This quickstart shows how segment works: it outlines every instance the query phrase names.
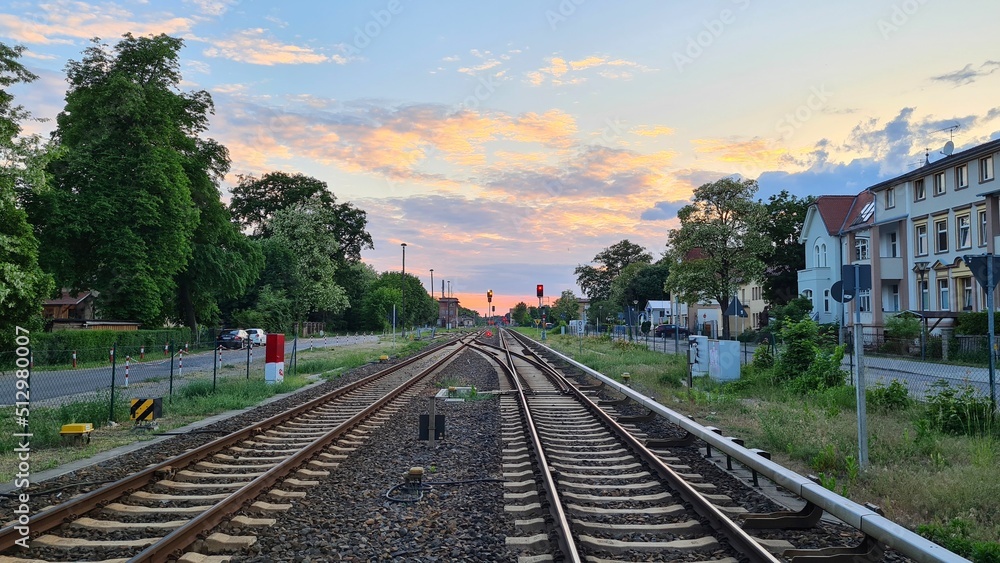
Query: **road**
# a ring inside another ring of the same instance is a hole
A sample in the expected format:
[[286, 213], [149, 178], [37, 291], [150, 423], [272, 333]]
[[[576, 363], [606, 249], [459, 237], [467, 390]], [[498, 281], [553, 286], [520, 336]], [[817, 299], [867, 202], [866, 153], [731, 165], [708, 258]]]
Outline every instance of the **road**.
[[[35, 370], [30, 377], [30, 402], [34, 404], [62, 397], [110, 389], [112, 378], [111, 365], [101, 367], [52, 371]], [[139, 362], [131, 362], [129, 368], [129, 383], [134, 384], [149, 380], [167, 380], [171, 374], [171, 363], [169, 358]], [[211, 374], [216, 352], [207, 351], [183, 355], [183, 373], [174, 357], [174, 379], [197, 372]], [[344, 346], [363, 342], [378, 341], [378, 336], [339, 336], [335, 337], [302, 339], [298, 341], [299, 350], [335, 346]], [[13, 373], [7, 372], [0, 374], [0, 406], [10, 406], [24, 397], [18, 397]], [[222, 365], [246, 366], [248, 358], [247, 350], [222, 350]], [[263, 370], [264, 347], [253, 348], [251, 368], [259, 373]], [[116, 364], [114, 376], [117, 388], [125, 385], [125, 369], [124, 360]], [[285, 347], [285, 362], [290, 361], [293, 342], [287, 341]]]

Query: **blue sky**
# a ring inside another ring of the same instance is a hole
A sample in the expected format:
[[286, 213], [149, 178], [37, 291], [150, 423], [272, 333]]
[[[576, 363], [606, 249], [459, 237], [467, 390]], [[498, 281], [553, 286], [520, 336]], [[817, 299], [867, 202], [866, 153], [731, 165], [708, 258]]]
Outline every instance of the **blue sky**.
[[123, 34], [165, 33], [185, 39], [182, 62], [185, 89], [210, 91], [217, 107], [209, 135], [230, 148], [234, 175], [279, 170], [305, 173], [326, 181], [337, 196], [367, 210], [376, 248], [363, 256], [380, 271], [400, 267], [402, 241], [407, 243], [407, 272], [448, 280], [465, 305], [485, 310], [485, 290], [493, 289], [498, 310], [521, 300], [533, 302], [533, 284], [544, 283], [550, 296], [576, 287], [572, 268], [625, 237], [659, 255], [679, 210], [697, 186], [734, 173], [759, 180], [762, 199], [785, 188], [797, 196], [858, 192], [878, 181], [908, 171], [930, 151], [932, 161], [953, 130], [958, 151], [1000, 136], [1000, 61], [995, 39], [1000, 3], [922, 0], [815, 2], [740, 0], [611, 3], [599, 0], [416, 3], [406, 0], [326, 3], [202, 0], [92, 2], [56, 0], [46, 2], [9, 2], [0, 8], [0, 40], [28, 48], [24, 61], [41, 79], [15, 91], [19, 101], [47, 122], [29, 124], [29, 131], [47, 135], [63, 103], [66, 61], [79, 58], [93, 36], [112, 43]]

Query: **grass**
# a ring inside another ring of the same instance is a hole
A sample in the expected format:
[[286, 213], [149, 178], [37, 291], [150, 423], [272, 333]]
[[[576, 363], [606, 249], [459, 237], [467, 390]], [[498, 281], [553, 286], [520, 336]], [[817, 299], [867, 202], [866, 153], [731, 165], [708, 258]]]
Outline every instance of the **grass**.
[[[431, 341], [398, 341], [394, 346], [391, 340], [333, 348], [304, 349], [299, 352], [298, 375], [285, 377], [284, 383], [269, 386], [259, 377], [245, 380], [245, 366], [226, 367], [219, 373], [216, 392], [212, 392], [211, 372], [185, 377], [187, 384], [177, 388], [171, 400], [164, 397], [158, 431], [165, 432], [225, 411], [246, 408], [274, 395], [292, 391], [309, 383], [307, 375], [323, 373], [326, 378], [339, 376], [343, 372], [377, 360], [382, 353], [392, 356], [409, 355], [429, 345]], [[107, 420], [110, 399], [109, 391], [88, 399], [55, 407], [33, 406], [30, 411], [31, 453], [31, 471], [38, 472], [130, 443], [152, 439], [155, 434], [132, 432], [133, 424], [129, 419], [128, 397], [117, 396], [114, 418], [120, 425], [112, 427], [101, 426]], [[16, 424], [13, 409], [4, 409], [0, 414], [0, 482], [11, 482], [16, 471], [18, 459], [12, 450], [19, 444], [12, 434], [23, 430]], [[76, 422], [93, 422], [96, 428], [89, 444], [72, 445], [64, 443], [59, 433], [62, 425]], [[140, 385], [133, 385], [133, 396], [138, 396]]]
[[[576, 337], [548, 336], [548, 345], [619, 381], [621, 371], [631, 372], [633, 385], [673, 409], [744, 439], [747, 446], [771, 451], [775, 461], [802, 474], [818, 474], [825, 486], [859, 503], [871, 502], [882, 507], [887, 517], [910, 528], [924, 530], [929, 535], [956, 535], [956, 525], [962, 533], [954, 545], [956, 550], [967, 544], [975, 547], [962, 554], [976, 561], [997, 561], [984, 553], [1000, 553], [1000, 508], [994, 500], [1000, 497], [1000, 439], [995, 432], [974, 436], [947, 434], [933, 430], [921, 421], [928, 406], [919, 403], [899, 410], [868, 409], [869, 469], [861, 472], [857, 465], [857, 417], [853, 387], [834, 388], [804, 396], [773, 385], [743, 381], [738, 385], [725, 385], [698, 377], [692, 390], [676, 385], [672, 376], [661, 382], [660, 375], [686, 369], [683, 358], [639, 351], [617, 352], [612, 344], [597, 338], [584, 338], [584, 351], [581, 355]], [[538, 331], [524, 330], [534, 339]]]

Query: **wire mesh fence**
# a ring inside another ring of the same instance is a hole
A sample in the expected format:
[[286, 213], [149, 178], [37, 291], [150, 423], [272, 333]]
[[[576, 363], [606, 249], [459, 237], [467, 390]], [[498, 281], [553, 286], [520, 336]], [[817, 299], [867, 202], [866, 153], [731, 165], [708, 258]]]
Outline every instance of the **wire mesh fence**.
[[160, 397], [167, 401], [182, 387], [194, 379], [207, 377], [222, 378], [239, 377], [264, 379], [264, 349], [260, 347], [230, 350], [194, 351], [168, 342], [165, 347], [151, 350], [144, 345], [76, 350], [49, 350], [41, 362], [33, 353], [29, 357], [30, 376], [26, 384], [18, 384], [18, 355], [14, 352], [0, 352], [0, 406], [14, 406], [18, 401], [29, 402], [33, 408], [58, 408], [71, 403], [102, 403], [107, 405], [104, 420], [128, 419], [127, 412], [123, 418], [120, 409], [126, 409], [131, 399]]
[[[989, 366], [990, 353], [987, 336], [958, 336], [950, 334], [896, 338], [887, 335], [883, 331], [865, 330], [863, 339], [866, 389], [879, 385], [888, 386], [894, 380], [904, 384], [913, 398], [922, 401], [947, 389], [958, 390], [982, 397], [995, 397], [996, 389], [995, 374], [991, 377]], [[853, 382], [856, 372], [851, 356], [853, 339], [848, 330], [848, 353], [846, 357]]]

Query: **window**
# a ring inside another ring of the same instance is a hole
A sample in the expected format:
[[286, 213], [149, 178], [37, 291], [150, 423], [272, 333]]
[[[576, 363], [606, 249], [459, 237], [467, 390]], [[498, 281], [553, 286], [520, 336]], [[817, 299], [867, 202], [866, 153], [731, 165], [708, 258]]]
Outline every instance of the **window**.
[[890, 287], [890, 303], [894, 312], [899, 311], [900, 309], [899, 284], [892, 284]]
[[933, 179], [934, 185], [934, 195], [939, 195], [944, 194], [946, 190], [945, 181], [945, 175], [943, 171], [939, 173], [935, 174]]
[[969, 215], [964, 215], [956, 217], [957, 243], [957, 249], [966, 249], [971, 248], [971, 221]]
[[895, 207], [895, 192], [894, 187], [889, 187], [885, 192], [885, 205], [886, 209]]
[[919, 179], [914, 181], [914, 186], [915, 200], [917, 201], [926, 199], [926, 193], [923, 179]]
[[973, 304], [973, 278], [969, 277], [959, 279], [962, 293], [962, 310], [971, 312]]
[[939, 309], [943, 311], [950, 310], [949, 289], [949, 280], [946, 278], [938, 280], [939, 298]]
[[855, 260], [869, 260], [868, 243], [868, 238], [857, 238], [855, 241]]
[[929, 308], [929, 290], [928, 283], [925, 279], [918, 282], [918, 291], [920, 295], [920, 306], [921, 312]]
[[916, 255], [919, 256], [928, 255], [927, 224], [922, 224], [915, 227], [916, 239]]
[[985, 209], [978, 210], [979, 236], [979, 246], [985, 246], [987, 243], [987, 214]]
[[992, 156], [987, 156], [979, 160], [980, 168], [980, 182], [992, 181], [994, 177], [994, 165]]
[[830, 311], [830, 303], [831, 291], [828, 289], [824, 291], [824, 311], [829, 314]]
[[859, 308], [860, 312], [871, 312], [871, 294], [870, 290], [859, 291], [858, 301], [859, 303]]
[[828, 266], [827, 265], [827, 248], [825, 243], [824, 242], [821, 246], [820, 256], [821, 260], [821, 265], [824, 267]]
[[896, 231], [888, 234], [888, 256], [894, 258], [899, 257], [898, 250], [898, 237]]
[[964, 165], [956, 167], [956, 189], [968, 187], [968, 165]]
[[948, 249], [948, 227], [947, 220], [935, 220], [936, 244], [937, 242], [936, 252], [946, 252]]

